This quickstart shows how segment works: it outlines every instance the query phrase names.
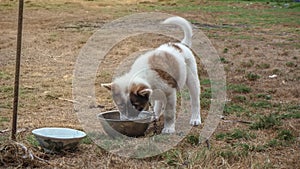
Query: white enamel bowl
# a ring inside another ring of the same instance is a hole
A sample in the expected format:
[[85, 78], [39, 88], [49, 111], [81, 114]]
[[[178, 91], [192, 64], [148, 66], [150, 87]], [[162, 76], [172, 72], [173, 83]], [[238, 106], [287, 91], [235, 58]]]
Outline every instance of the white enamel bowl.
[[67, 150], [75, 150], [77, 147], [79, 143], [86, 135], [84, 132], [77, 130], [68, 128], [64, 128], [46, 127], [47, 128], [42, 128], [36, 129], [32, 131], [33, 134], [36, 138], [40, 145], [45, 151], [45, 152], [52, 153], [59, 152]]

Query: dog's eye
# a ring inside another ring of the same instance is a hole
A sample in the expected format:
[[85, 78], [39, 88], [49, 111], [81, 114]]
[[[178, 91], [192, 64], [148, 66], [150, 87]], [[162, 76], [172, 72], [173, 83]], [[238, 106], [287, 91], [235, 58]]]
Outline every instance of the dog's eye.
[[137, 110], [141, 108], [139, 107], [142, 107], [140, 103], [134, 103], [132, 104], [133, 108], [137, 109]]
[[142, 111], [144, 108], [140, 106], [133, 106], [133, 108], [139, 111]]
[[132, 107], [135, 109], [137, 109], [138, 106], [133, 104], [132, 103]]
[[144, 110], [143, 104], [142, 106], [140, 103], [135, 103], [137, 104], [132, 104], [132, 107], [137, 110], [140, 111]]

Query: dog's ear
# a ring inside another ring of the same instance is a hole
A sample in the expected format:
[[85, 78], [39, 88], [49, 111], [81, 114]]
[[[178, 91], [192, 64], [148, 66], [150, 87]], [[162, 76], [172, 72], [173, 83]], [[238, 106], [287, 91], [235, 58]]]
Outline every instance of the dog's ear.
[[143, 84], [133, 84], [130, 89], [130, 93], [135, 94], [133, 95], [138, 95], [140, 96], [149, 98], [152, 93], [152, 89], [151, 89], [147, 86]]
[[145, 89], [139, 90], [137, 93], [138, 95], [149, 98], [152, 93], [152, 89], [147, 88]]
[[101, 84], [101, 86], [111, 91], [112, 89], [113, 83], [104, 83], [106, 84]]

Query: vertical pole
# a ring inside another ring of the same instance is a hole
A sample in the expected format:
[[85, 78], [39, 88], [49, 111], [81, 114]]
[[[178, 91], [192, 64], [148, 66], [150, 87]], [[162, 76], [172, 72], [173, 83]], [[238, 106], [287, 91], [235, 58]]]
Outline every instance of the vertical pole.
[[14, 92], [14, 96], [13, 109], [13, 113], [12, 128], [11, 139], [15, 141], [16, 140], [17, 126], [18, 103], [19, 91], [19, 82], [20, 72], [21, 54], [22, 36], [23, 15], [23, 6], [24, 2], [23, 0], [19, 0], [19, 4], [18, 21], [17, 42], [16, 62], [15, 69], [15, 73]]

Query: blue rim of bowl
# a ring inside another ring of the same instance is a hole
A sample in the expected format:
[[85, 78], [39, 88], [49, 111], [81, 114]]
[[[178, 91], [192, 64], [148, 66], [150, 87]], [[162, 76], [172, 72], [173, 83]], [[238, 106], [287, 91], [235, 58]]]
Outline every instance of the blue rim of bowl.
[[[82, 131], [74, 129], [69, 128], [53, 127], [42, 127], [44, 128], [40, 128], [32, 130], [32, 134], [36, 136], [47, 138], [63, 140], [80, 139], [85, 137], [86, 135], [86, 133]], [[72, 135], [72, 137], [62, 137], [50, 135], [43, 134], [42, 131], [47, 129], [55, 131], [56, 129], [56, 131], [60, 130], [64, 130], [68, 132], [70, 132], [70, 131], [77, 134]]]

